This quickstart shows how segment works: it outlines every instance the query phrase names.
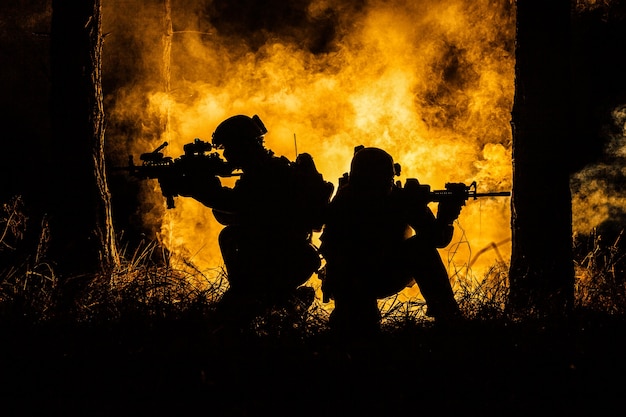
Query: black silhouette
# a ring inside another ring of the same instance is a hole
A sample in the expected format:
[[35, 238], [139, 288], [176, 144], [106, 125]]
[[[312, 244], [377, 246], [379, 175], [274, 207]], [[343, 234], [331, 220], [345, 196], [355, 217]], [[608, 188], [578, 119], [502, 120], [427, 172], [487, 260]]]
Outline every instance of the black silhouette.
[[212, 143], [197, 138], [192, 142], [184, 145], [184, 154], [177, 158], [167, 157], [161, 152], [169, 143], [165, 142], [151, 152], [140, 154], [141, 165], [135, 165], [133, 154], [129, 156], [128, 165], [123, 167], [113, 167], [113, 171], [122, 170], [127, 171], [132, 176], [143, 180], [148, 179], [158, 179], [162, 194], [166, 199], [168, 209], [175, 208], [174, 197], [178, 196], [178, 189], [187, 182], [186, 177], [194, 178], [198, 176], [209, 177], [228, 177], [240, 175], [232, 165], [222, 159], [218, 152], [210, 152], [214, 147]]
[[241, 170], [241, 175], [232, 188], [222, 185], [215, 171], [198, 169], [180, 176], [168, 177], [166, 181], [161, 181], [161, 187], [168, 190], [168, 194], [192, 197], [212, 209], [217, 220], [226, 227], [220, 232], [219, 243], [226, 269], [229, 287], [218, 305], [218, 317], [224, 324], [236, 329], [244, 328], [257, 316], [273, 306], [293, 305], [293, 301], [312, 303], [314, 294], [312, 288], [301, 287], [321, 265], [320, 256], [311, 242], [312, 232], [322, 230], [321, 217], [334, 189], [332, 183], [324, 181], [309, 154], [300, 154], [294, 163], [284, 157], [278, 157], [264, 146], [265, 127], [258, 116], [237, 115], [224, 120], [213, 133], [212, 146], [223, 151], [223, 155], [232, 170]]
[[[330, 318], [330, 325], [342, 335], [370, 334], [379, 330], [380, 316], [377, 300], [395, 294], [415, 280], [428, 305], [428, 313], [438, 322], [451, 322], [461, 317], [445, 267], [436, 249], [449, 245], [453, 235], [453, 222], [458, 216], [465, 201], [471, 194], [464, 184], [452, 184], [446, 192], [430, 192], [430, 187], [420, 185], [416, 179], [409, 180], [404, 188], [394, 182], [394, 176], [399, 174], [400, 167], [383, 149], [356, 147], [349, 174], [344, 174], [344, 180], [330, 204], [321, 238], [320, 250], [326, 262], [323, 283], [324, 295], [334, 299], [335, 307]], [[427, 204], [434, 200], [439, 201], [436, 218]]]

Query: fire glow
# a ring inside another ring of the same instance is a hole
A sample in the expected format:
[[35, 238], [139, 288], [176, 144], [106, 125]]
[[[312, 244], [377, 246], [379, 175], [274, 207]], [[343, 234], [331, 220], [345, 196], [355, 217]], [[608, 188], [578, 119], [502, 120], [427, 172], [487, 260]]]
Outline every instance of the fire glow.
[[[130, 146], [135, 155], [153, 149], [166, 139], [170, 143], [166, 154], [176, 157], [182, 153], [183, 145], [198, 137], [207, 141], [220, 121], [234, 114], [259, 115], [269, 130], [265, 143], [268, 148], [293, 160], [297, 152], [310, 152], [323, 176], [337, 186], [337, 179], [348, 170], [354, 147], [360, 144], [385, 148], [402, 167], [401, 181], [413, 177], [435, 189], [443, 189], [446, 182], [478, 182], [478, 192], [511, 190], [511, 143], [510, 112], [513, 104], [515, 11], [512, 0], [372, 1], [358, 7], [340, 1], [339, 5], [323, 0], [313, 0], [302, 10], [310, 23], [332, 15], [333, 37], [315, 52], [307, 40], [315, 24], [301, 30], [272, 32], [263, 27], [246, 38], [210, 23], [203, 7], [172, 1], [171, 55], [165, 57], [156, 35], [141, 19], [159, 20], [164, 12], [162, 2], [137, 14], [123, 9], [127, 2], [114, 1], [104, 10], [105, 28], [113, 37], [123, 24], [133, 28], [133, 37], [153, 38], [152, 46], [136, 51], [144, 62], [155, 62], [168, 69], [168, 86], [164, 89], [151, 78], [156, 71], [144, 68], [147, 84], [129, 84], [116, 91], [113, 117], [119, 120], [167, 120], [162, 132], [146, 125], [141, 138]], [[441, 251], [444, 262], [448, 262], [451, 276], [471, 274], [478, 277], [497, 261], [508, 262], [510, 254], [510, 200], [506, 198], [488, 198], [467, 202], [458, 221], [453, 245]], [[143, 218], [157, 229], [159, 238], [171, 251], [207, 271], [222, 265], [217, 239], [221, 226], [216, 222], [210, 209], [191, 199], [176, 198], [176, 209], [165, 210], [157, 181], [151, 181], [152, 207]], [[405, 291], [406, 298], [418, 295], [416, 286]], [[501, 245], [474, 258], [482, 249], [494, 246], [495, 241]], [[315, 274], [310, 284], [319, 287]]]

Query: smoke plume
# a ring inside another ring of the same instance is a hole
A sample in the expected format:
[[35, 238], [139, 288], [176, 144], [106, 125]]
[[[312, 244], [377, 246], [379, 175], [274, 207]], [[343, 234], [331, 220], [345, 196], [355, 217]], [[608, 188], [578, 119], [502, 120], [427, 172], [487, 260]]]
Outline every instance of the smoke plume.
[[[113, 72], [107, 96], [113, 127], [108, 139], [111, 153], [120, 157], [152, 150], [166, 139], [170, 144], [166, 150], [173, 158], [182, 154], [182, 146], [197, 137], [209, 140], [214, 129], [223, 119], [236, 114], [259, 115], [269, 130], [265, 144], [277, 154], [294, 160], [296, 152], [310, 152], [325, 178], [334, 183], [348, 168], [355, 145], [382, 147], [403, 167], [400, 181], [413, 176], [434, 189], [443, 189], [446, 182], [478, 182], [478, 192], [511, 190], [511, 140], [510, 117], [514, 86], [514, 8], [511, 0], [335, 1], [320, 0], [282, 1], [171, 1], [171, 33], [163, 1], [126, 2], [119, 0], [109, 2], [104, 14], [107, 62]], [[220, 228], [209, 209], [190, 199], [177, 198], [177, 209], [164, 210], [156, 180], [143, 195], [143, 220], [152, 224], [166, 247], [207, 269], [222, 263], [216, 241]], [[468, 202], [458, 221], [456, 244], [443, 254], [453, 272], [469, 264], [473, 252], [510, 238], [510, 200], [503, 197]], [[511, 251], [505, 242], [498, 253], [486, 251], [473, 268], [493, 264], [502, 253], [505, 259]], [[171, 44], [171, 54], [163, 55], [164, 44]], [[167, 68], [168, 82], [164, 82], [163, 68]]]

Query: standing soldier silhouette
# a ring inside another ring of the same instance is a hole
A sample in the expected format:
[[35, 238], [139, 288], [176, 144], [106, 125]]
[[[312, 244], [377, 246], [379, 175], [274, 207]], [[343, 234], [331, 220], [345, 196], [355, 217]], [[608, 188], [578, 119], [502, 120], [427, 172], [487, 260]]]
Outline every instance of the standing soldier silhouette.
[[340, 185], [329, 206], [321, 239], [320, 251], [326, 261], [323, 288], [324, 296], [334, 299], [335, 306], [330, 318], [330, 326], [341, 335], [370, 334], [379, 330], [380, 322], [378, 300], [397, 293], [415, 280], [427, 303], [429, 315], [440, 323], [455, 320], [460, 314], [445, 267], [437, 250], [450, 244], [454, 230], [453, 223], [460, 213], [461, 205], [440, 201], [436, 218], [428, 205], [428, 193], [420, 192], [420, 186], [414, 189], [402, 188], [394, 183], [394, 176], [398, 174], [399, 167], [388, 153], [378, 148], [357, 147], [345, 183]]
[[[239, 329], [247, 326], [251, 320], [273, 306], [291, 302], [297, 294], [297, 288], [303, 284], [319, 269], [321, 262], [319, 254], [311, 242], [312, 232], [321, 230], [321, 216], [334, 189], [333, 184], [324, 180], [317, 170], [309, 153], [300, 154], [294, 163], [284, 157], [278, 157], [264, 146], [265, 127], [258, 116], [235, 115], [219, 124], [213, 134], [212, 143], [215, 148], [223, 150], [223, 156], [233, 169], [239, 169], [243, 172], [232, 188], [221, 184], [219, 178], [213, 175], [195, 175], [180, 182], [178, 191], [180, 195], [191, 197], [211, 208], [217, 220], [225, 226], [219, 235], [218, 240], [230, 286], [218, 304], [219, 319]], [[314, 293], [310, 291], [307, 306], [313, 301]]]

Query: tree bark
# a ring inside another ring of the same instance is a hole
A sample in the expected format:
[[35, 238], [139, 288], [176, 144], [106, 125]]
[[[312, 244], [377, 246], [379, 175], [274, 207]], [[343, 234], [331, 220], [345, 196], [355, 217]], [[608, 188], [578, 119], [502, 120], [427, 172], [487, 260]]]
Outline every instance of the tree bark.
[[49, 253], [56, 266], [57, 274], [66, 281], [73, 277], [101, 272], [107, 272], [119, 262], [111, 216], [110, 196], [106, 180], [104, 154], [104, 118], [101, 79], [102, 36], [101, 29], [101, 0], [83, 0], [76, 2], [52, 0], [51, 62], [52, 84], [51, 106], [52, 122], [52, 142], [47, 150], [48, 160], [47, 192], [46, 199], [51, 238]]
[[571, 138], [571, 132], [570, 27], [572, 7], [570, 0], [553, 0], [546, 2], [531, 0], [517, 0], [516, 66], [516, 89], [512, 113], [513, 145], [512, 254], [510, 270], [510, 306], [513, 310], [549, 314], [568, 311], [573, 304], [574, 290], [574, 274], [572, 254], [572, 219], [571, 196], [569, 185], [568, 142]]

